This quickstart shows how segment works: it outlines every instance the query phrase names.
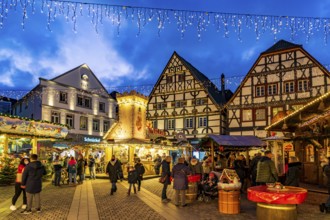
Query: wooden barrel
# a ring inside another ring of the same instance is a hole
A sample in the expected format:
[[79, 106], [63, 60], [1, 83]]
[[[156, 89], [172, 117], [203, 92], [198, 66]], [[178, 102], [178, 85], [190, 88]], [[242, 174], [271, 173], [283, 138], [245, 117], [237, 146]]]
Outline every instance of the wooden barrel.
[[260, 220], [297, 220], [297, 214], [296, 205], [289, 205], [275, 204], [257, 203], [257, 219]]
[[219, 198], [218, 202], [219, 207], [219, 211], [222, 213], [229, 214], [239, 214], [240, 212], [240, 191], [229, 191], [219, 190], [218, 196]]
[[186, 203], [190, 203], [194, 202], [197, 198], [198, 187], [198, 183], [196, 182], [189, 182], [188, 185], [188, 190], [187, 188], [185, 196], [186, 198]]

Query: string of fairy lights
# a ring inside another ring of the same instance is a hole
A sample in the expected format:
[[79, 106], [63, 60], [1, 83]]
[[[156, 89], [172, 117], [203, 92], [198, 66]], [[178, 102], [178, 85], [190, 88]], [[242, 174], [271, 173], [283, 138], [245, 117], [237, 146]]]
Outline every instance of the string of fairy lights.
[[[46, 15], [48, 30], [52, 31], [52, 24], [61, 17], [71, 24], [74, 32], [78, 32], [77, 21], [82, 17], [88, 17], [96, 32], [98, 31], [101, 26], [111, 25], [117, 28], [118, 36], [123, 22], [130, 22], [136, 24], [137, 32], [139, 36], [148, 24], [155, 25], [159, 35], [170, 26], [175, 25], [182, 38], [187, 34], [189, 29], [195, 29], [198, 38], [201, 38], [204, 33], [212, 29], [218, 32], [222, 32], [224, 37], [230, 37], [232, 33], [235, 33], [239, 40], [242, 40], [241, 32], [245, 29], [253, 31], [257, 40], [267, 33], [271, 33], [275, 40], [279, 34], [285, 31], [289, 31], [292, 40], [299, 35], [305, 36], [307, 41], [318, 33], [323, 34], [324, 43], [327, 43], [330, 30], [330, 18], [318, 17], [283, 16], [271, 15], [250, 14], [184, 10], [133, 6], [91, 3], [80, 1], [52, 0], [0, 0], [0, 27], [3, 28], [10, 15], [15, 12], [22, 13], [22, 29], [26, 28], [26, 24], [30, 18], [39, 13]], [[106, 87], [108, 92], [115, 91], [121, 92], [135, 90], [145, 95], [149, 95], [155, 85], [147, 84], [149, 85], [130, 85], [111, 87]], [[19, 90], [0, 90], [0, 96], [4, 96], [19, 99], [29, 92], [42, 96], [40, 91]], [[245, 76], [232, 76], [225, 79], [226, 87], [235, 88], [240, 85]], [[215, 87], [220, 88], [220, 79], [216, 78], [204, 83], [204, 87]], [[103, 91], [91, 88], [90, 91], [96, 94], [101, 94]], [[60, 91], [52, 91], [58, 96]], [[330, 65], [325, 65], [326, 69], [330, 69]]]
[[51, 32], [52, 24], [61, 16], [69, 23], [71, 21], [74, 33], [78, 31], [77, 24], [78, 19], [83, 16], [88, 17], [96, 32], [103, 26], [110, 24], [117, 28], [117, 33], [120, 34], [120, 29], [124, 21], [129, 21], [136, 24], [137, 31], [137, 35], [140, 35], [144, 28], [149, 24], [154, 24], [159, 34], [167, 29], [166, 28], [172, 25], [176, 25], [177, 30], [183, 38], [189, 29], [195, 29], [198, 38], [201, 38], [204, 33], [212, 28], [217, 32], [222, 32], [224, 37], [228, 37], [234, 32], [237, 36], [238, 40], [242, 40], [242, 32], [247, 29], [253, 31], [257, 40], [261, 38], [264, 34], [269, 33], [273, 35], [275, 40], [281, 32], [289, 31], [291, 40], [293, 40], [299, 35], [303, 35], [308, 42], [315, 34], [320, 33], [323, 35], [324, 42], [327, 43], [330, 30], [330, 18], [320, 17], [310, 17], [288, 16], [269, 15], [219, 12], [183, 10], [164, 8], [158, 8], [134, 6], [91, 3], [81, 1], [57, 0], [0, 0], [0, 27], [6, 26], [6, 20], [11, 13], [20, 10], [22, 14], [22, 28], [24, 29], [25, 25], [29, 18], [39, 12], [46, 15], [47, 23], [47, 27]]

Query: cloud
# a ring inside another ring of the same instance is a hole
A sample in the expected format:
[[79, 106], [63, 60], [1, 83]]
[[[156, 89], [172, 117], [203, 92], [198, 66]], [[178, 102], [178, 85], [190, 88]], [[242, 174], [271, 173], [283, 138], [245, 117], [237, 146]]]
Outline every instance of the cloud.
[[255, 56], [257, 49], [256, 47], [252, 47], [242, 52], [242, 54], [241, 58], [243, 61], [247, 61], [251, 60]]
[[[26, 87], [26, 85], [20, 85], [15, 81], [15, 77], [19, 77], [20, 72], [28, 73], [33, 78], [33, 87], [38, 84], [39, 77], [49, 79], [68, 71], [82, 64], [86, 63], [100, 80], [101, 82], [105, 82], [105, 86], [112, 86], [121, 85], [124, 81], [144, 79], [148, 78], [148, 72], [146, 68], [141, 66], [142, 70], [135, 69], [132, 63], [131, 63], [121, 55], [121, 51], [115, 47], [114, 42], [119, 39], [115, 37], [110, 37], [103, 33], [97, 34], [91, 25], [85, 21], [76, 34], [69, 28], [64, 28], [64, 33], [54, 32], [50, 33], [46, 31], [39, 41], [40, 44], [46, 43], [55, 46], [49, 47], [44, 47], [45, 51], [38, 51], [33, 48], [41, 45], [21, 44], [18, 47], [14, 45], [3, 45], [0, 51], [0, 61], [6, 62], [6, 67], [0, 74], [0, 84], [10, 87], [14, 87], [18, 88], [22, 86]], [[19, 37], [16, 35], [14, 42], [19, 41]], [[68, 25], [64, 23], [61, 25]], [[52, 49], [55, 51], [48, 51]]]

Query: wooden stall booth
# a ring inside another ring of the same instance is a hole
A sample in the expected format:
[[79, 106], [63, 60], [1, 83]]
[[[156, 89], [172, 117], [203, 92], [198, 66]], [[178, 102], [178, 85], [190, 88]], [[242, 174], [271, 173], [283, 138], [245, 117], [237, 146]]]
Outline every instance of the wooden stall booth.
[[300, 108], [277, 121], [268, 127], [264, 128], [271, 134], [278, 133], [291, 138], [293, 145], [295, 154], [303, 164], [303, 174], [300, 181], [314, 184], [325, 185], [326, 179], [322, 174], [322, 167], [326, 162], [326, 158], [330, 156], [330, 147], [329, 143], [330, 137], [330, 128], [329, 124], [330, 118], [330, 91], [329, 93], [324, 94]]
[[14, 153], [18, 154], [23, 153], [29, 154], [30, 153], [38, 153], [38, 141], [49, 140], [64, 139], [68, 133], [68, 128], [64, 125], [57, 124], [23, 118], [15, 116], [5, 115], [0, 114], [0, 156], [4, 156], [5, 154]]

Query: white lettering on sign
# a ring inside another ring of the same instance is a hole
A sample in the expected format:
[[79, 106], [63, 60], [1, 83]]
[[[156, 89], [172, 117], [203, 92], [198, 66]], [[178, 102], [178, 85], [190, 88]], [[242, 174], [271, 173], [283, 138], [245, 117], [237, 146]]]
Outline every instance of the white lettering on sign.
[[98, 138], [84, 137], [84, 141], [87, 142], [99, 143], [102, 141], [100, 140], [102, 139]]

